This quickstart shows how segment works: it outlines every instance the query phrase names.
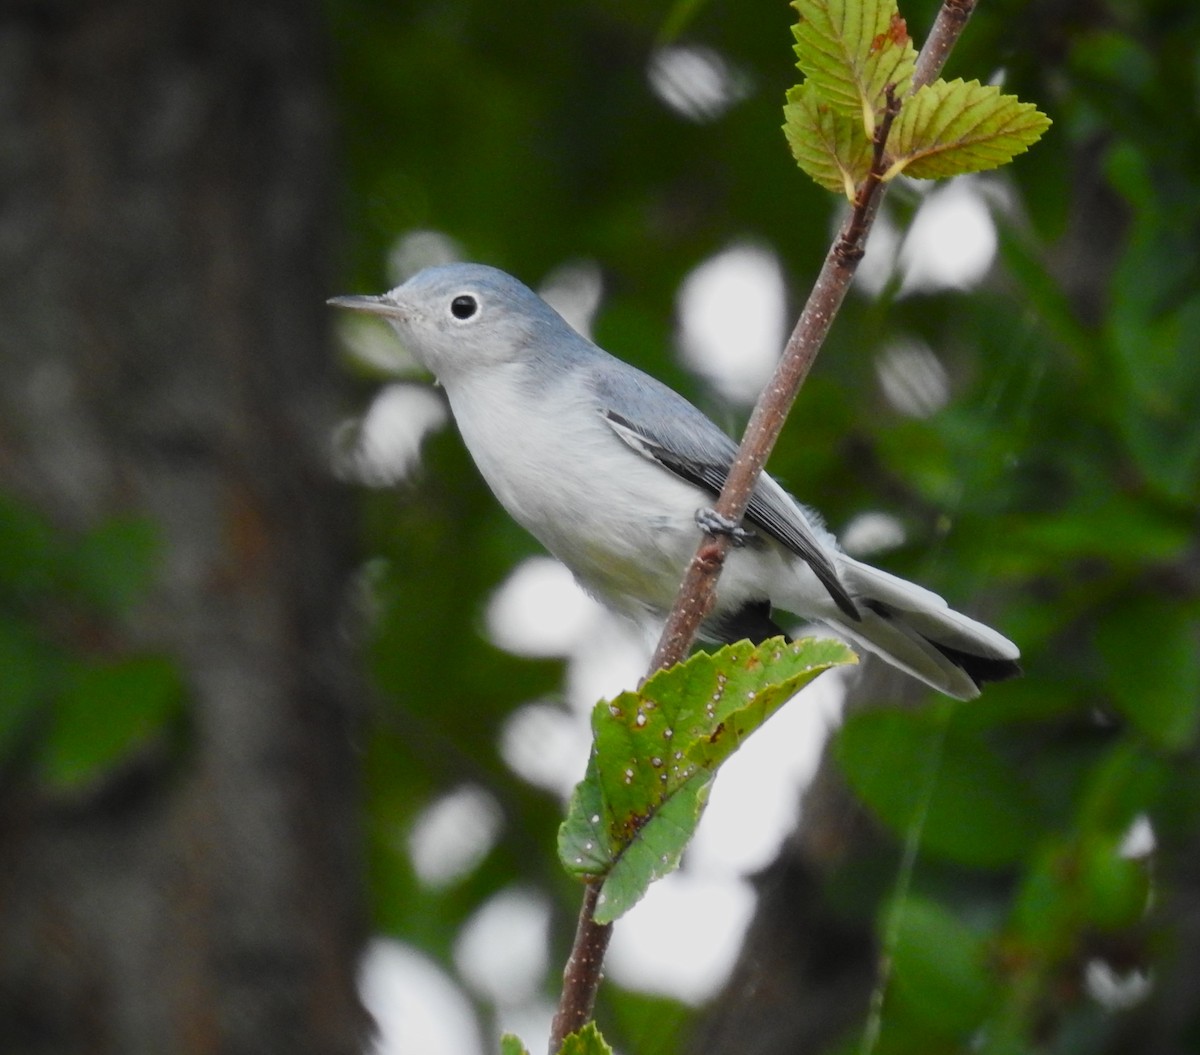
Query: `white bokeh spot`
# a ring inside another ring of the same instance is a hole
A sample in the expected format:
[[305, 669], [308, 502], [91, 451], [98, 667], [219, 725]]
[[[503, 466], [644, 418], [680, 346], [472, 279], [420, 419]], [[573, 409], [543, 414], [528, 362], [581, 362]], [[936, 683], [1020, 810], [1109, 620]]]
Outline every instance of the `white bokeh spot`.
[[843, 690], [842, 681], [831, 674], [823, 674], [771, 717], [765, 728], [748, 737], [721, 767], [711, 789], [709, 801], [688, 852], [687, 863], [694, 875], [716, 878], [736, 878], [756, 872], [774, 861], [786, 836], [798, 821], [801, 793], [815, 773], [831, 730], [839, 721]]
[[461, 976], [476, 993], [496, 1006], [516, 1006], [533, 998], [540, 990], [548, 965], [550, 905], [544, 896], [524, 888], [511, 888], [501, 891], [486, 901], [465, 923], [454, 943], [454, 959]]
[[469, 1000], [454, 982], [427, 957], [407, 944], [389, 938], [374, 938], [367, 945], [360, 964], [358, 988], [363, 1005], [374, 1021], [376, 1030], [367, 1050], [372, 1055], [484, 1055], [479, 1025]]
[[701, 45], [671, 44], [658, 49], [651, 55], [647, 69], [649, 84], [655, 95], [672, 110], [691, 121], [702, 123], [714, 120], [750, 94], [752, 87], [749, 77], [713, 49]]
[[590, 728], [581, 715], [554, 704], [534, 701], [521, 706], [508, 717], [502, 726], [500, 738], [500, 754], [510, 769], [528, 783], [553, 793], [564, 803], [583, 773], [591, 747]]
[[899, 255], [899, 262], [903, 277], [901, 293], [972, 288], [983, 279], [991, 267], [997, 251], [998, 240], [987, 197], [977, 182], [969, 177], [961, 177], [928, 193], [922, 202], [905, 236]]
[[700, 264], [686, 277], [678, 292], [679, 345], [684, 362], [703, 376], [727, 398], [743, 404], [752, 404], [774, 371], [785, 339], [786, 288], [778, 260], [773, 252], [755, 245], [740, 245], [724, 250]]
[[838, 538], [846, 553], [856, 557], [865, 557], [894, 549], [904, 544], [907, 536], [903, 523], [894, 515], [878, 511], [868, 511], [855, 516], [845, 525]]
[[481, 786], [463, 785], [434, 800], [417, 815], [408, 834], [408, 851], [414, 871], [422, 882], [433, 888], [444, 887], [474, 870], [494, 846], [503, 827], [503, 813], [494, 796]]
[[1084, 970], [1084, 986], [1089, 995], [1104, 1008], [1111, 1012], [1125, 1011], [1144, 1001], [1153, 989], [1153, 977], [1138, 967], [1121, 973], [1104, 959], [1094, 958], [1087, 961]]
[[603, 279], [599, 266], [591, 261], [579, 261], [561, 265], [546, 276], [538, 290], [539, 295], [565, 319], [578, 332], [591, 340], [592, 324], [603, 296]]
[[390, 249], [387, 260], [387, 271], [393, 287], [398, 286], [426, 267], [457, 262], [463, 259], [463, 251], [459, 243], [445, 233], [435, 230], [417, 229], [405, 233], [397, 239]]
[[522, 561], [492, 596], [484, 616], [489, 639], [498, 647], [515, 655], [531, 657], [561, 657], [569, 655], [601, 612], [601, 607], [579, 588], [571, 572], [559, 562], [547, 557], [532, 557]]
[[1157, 839], [1152, 824], [1148, 815], [1140, 812], [1133, 820], [1122, 839], [1119, 849], [1120, 856], [1129, 859], [1140, 859], [1149, 857], [1157, 849]]
[[419, 464], [421, 445], [426, 437], [446, 424], [449, 416], [443, 399], [426, 385], [394, 383], [386, 386], [378, 392], [361, 419], [344, 423], [334, 437], [334, 470], [339, 477], [376, 488], [389, 487], [409, 477]]
[[[901, 241], [901, 234], [885, 202], [878, 211], [854, 278], [854, 288], [873, 297], [882, 292], [895, 275]], [[839, 213], [831, 230], [831, 237], [835, 235], [844, 217]]]
[[675, 998], [695, 1006], [714, 995], [729, 976], [740, 949], [743, 935], [753, 913], [756, 897], [748, 881], [734, 878], [701, 878], [680, 870], [653, 884], [644, 899], [628, 912], [614, 930], [606, 961], [609, 975], [621, 985]]
[[914, 339], [900, 339], [886, 346], [876, 358], [875, 365], [878, 381], [886, 399], [895, 409], [909, 417], [928, 418], [944, 407], [950, 400], [950, 381], [946, 370], [938, 357], [924, 342]]

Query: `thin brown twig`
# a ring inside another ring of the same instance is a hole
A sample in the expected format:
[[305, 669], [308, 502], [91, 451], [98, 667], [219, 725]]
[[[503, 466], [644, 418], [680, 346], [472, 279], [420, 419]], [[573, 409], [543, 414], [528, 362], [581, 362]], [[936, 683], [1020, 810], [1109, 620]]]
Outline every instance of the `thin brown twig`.
[[[741, 521], [758, 478], [774, 446], [797, 395], [829, 331], [855, 273], [884, 188], [882, 180], [886, 140], [899, 108], [899, 101], [889, 87], [887, 108], [875, 131], [872, 168], [858, 189], [853, 207], [835, 239], [770, 383], [759, 397], [723, 489], [714, 508], [719, 515], [735, 523]], [[704, 537], [687, 571], [675, 606], [670, 614], [651, 663], [651, 672], [681, 662], [715, 600], [715, 585], [732, 541], [728, 536]]]
[[[849, 288], [887, 184], [882, 181], [886, 140], [900, 104], [890, 87], [886, 111], [876, 130], [872, 169], [856, 194], [855, 204], [830, 249], [773, 377], [757, 402], [715, 508], [717, 514], [735, 523], [742, 520], [754, 487]], [[581, 1028], [591, 1018], [612, 924], [597, 924], [594, 918], [600, 884], [588, 884], [578, 920], [574, 945], [564, 972], [564, 986], [550, 1036], [550, 1054], [556, 1055], [565, 1037]], [[650, 665], [649, 674], [681, 662], [714, 602], [716, 582], [732, 542], [728, 535], [703, 537], [687, 570]], [[913, 90], [936, 79], [975, 7], [978, 0], [944, 0], [914, 67]]]
[[603, 961], [612, 929], [612, 924], [600, 924], [595, 921], [594, 915], [600, 891], [600, 883], [587, 884], [571, 953], [564, 968], [562, 993], [558, 1009], [552, 1023], [550, 1043], [550, 1055], [558, 1052], [566, 1036], [581, 1029], [592, 1016]]
[[[741, 521], [756, 482], [776, 442], [791, 407], [829, 331], [852, 280], [886, 185], [881, 181], [883, 148], [895, 114], [896, 99], [892, 99], [876, 131], [872, 168], [856, 196], [856, 202], [829, 251], [775, 373], [756, 405], [714, 511], [734, 523]], [[682, 661], [714, 602], [716, 582], [732, 542], [728, 536], [704, 536], [688, 568], [650, 664], [650, 673]], [[936, 79], [975, 7], [978, 0], [943, 0], [929, 36], [917, 57], [912, 91]]]
[[918, 56], [914, 72], [912, 87], [913, 92], [939, 77], [948, 58], [976, 7], [979, 0], [943, 0], [936, 15], [935, 20]]

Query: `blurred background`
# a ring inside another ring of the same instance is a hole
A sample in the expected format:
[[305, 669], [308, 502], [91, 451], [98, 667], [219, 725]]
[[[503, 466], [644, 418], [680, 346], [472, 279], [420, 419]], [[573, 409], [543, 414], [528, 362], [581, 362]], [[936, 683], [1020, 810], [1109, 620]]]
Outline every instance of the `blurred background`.
[[[673, 385], [738, 433], [817, 271], [842, 207], [797, 172], [780, 132], [795, 13], [783, 2], [464, 0], [242, 0], [24, 0], [0, 10], [0, 1053], [485, 1053], [505, 1028], [542, 1050], [580, 895], [555, 862], [555, 829], [587, 754], [587, 708], [638, 679], [649, 645], [603, 613], [499, 509], [472, 468], [439, 396], [381, 325], [333, 317], [326, 296], [388, 289], [427, 263], [460, 257], [503, 266], [537, 288], [586, 334]], [[1021, 644], [1027, 675], [958, 707], [870, 664], [806, 690], [717, 779], [708, 816], [681, 869], [617, 926], [597, 1018], [625, 1055], [996, 1051], [1166, 1054], [1200, 1050], [1200, 782], [1195, 749], [1200, 691], [1200, 178], [1200, 10], [1188, 0], [984, 0], [945, 74], [998, 81], [1054, 118], [1046, 139], [1000, 174], [892, 189], [853, 291], [770, 463], [775, 476], [823, 513], [851, 551], [937, 590]], [[933, 18], [932, 0], [909, 0], [902, 11], [919, 43]]]

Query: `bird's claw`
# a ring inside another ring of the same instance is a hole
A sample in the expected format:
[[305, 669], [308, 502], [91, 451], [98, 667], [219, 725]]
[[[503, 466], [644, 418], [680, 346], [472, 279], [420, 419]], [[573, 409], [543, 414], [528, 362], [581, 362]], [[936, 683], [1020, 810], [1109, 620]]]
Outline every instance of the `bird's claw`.
[[696, 511], [695, 522], [702, 531], [714, 535], [724, 535], [730, 538], [733, 546], [742, 547], [755, 537], [754, 532], [721, 515], [711, 508], [701, 508]]

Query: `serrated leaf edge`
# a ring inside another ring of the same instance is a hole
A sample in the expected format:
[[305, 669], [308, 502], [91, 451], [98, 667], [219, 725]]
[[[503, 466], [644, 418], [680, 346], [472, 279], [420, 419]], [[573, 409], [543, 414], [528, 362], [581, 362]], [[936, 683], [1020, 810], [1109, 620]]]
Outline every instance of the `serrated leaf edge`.
[[[792, 0], [800, 20], [792, 26], [798, 68], [833, 109], [860, 122], [868, 140], [875, 134], [876, 118], [884, 104], [886, 87], [891, 84], [901, 97], [909, 91], [917, 55], [896, 4], [887, 0], [837, 2], [833, 0]], [[890, 61], [891, 65], [885, 69], [883, 63]]]
[[[837, 666], [857, 662], [857, 655], [842, 642], [827, 638], [808, 638], [789, 643], [782, 638], [775, 638], [756, 646], [747, 641], [726, 647], [731, 650], [745, 648], [744, 656], [732, 651], [714, 654], [699, 652], [665, 671], [659, 671], [638, 690], [622, 693], [612, 701], [599, 701], [593, 710], [593, 724], [614, 708], [631, 705], [638, 700], [651, 700], [656, 679], [674, 676], [692, 666], [697, 670], [720, 657], [732, 664], [748, 662], [757, 652], [779, 647], [828, 646], [830, 654], [827, 658], [813, 662], [778, 682], [768, 682], [759, 693], [797, 682], [796, 686], [786, 692], [780, 706], [825, 671]], [[681, 794], [690, 782], [702, 778], [706, 784], [732, 753], [732, 749], [711, 767], [705, 767], [691, 756], [697, 747], [694, 743], [684, 754], [695, 770], [670, 794], [659, 799], [639, 821], [635, 830], [624, 844], [617, 846], [601, 808], [599, 824], [605, 840], [608, 862], [607, 872], [587, 871], [564, 859], [562, 852], [566, 827], [582, 796], [584, 783], [594, 779], [603, 806], [604, 793], [594, 769], [594, 761], [590, 759], [588, 772], [573, 793], [567, 817], [559, 829], [560, 860], [567, 871], [581, 879], [600, 880], [606, 885], [642, 831], [661, 811], [664, 804]], [[643, 894], [650, 883], [673, 870], [679, 864], [677, 858], [662, 870], [654, 869], [648, 881], [641, 888]], [[754, 705], [752, 700], [730, 713], [737, 714]], [[594, 830], [596, 826], [593, 815], [587, 815], [587, 822]], [[632, 903], [618, 911], [617, 916], [631, 907]], [[604, 923], [617, 918], [605, 916]], [[699, 805], [702, 812], [704, 801], [702, 797]], [[593, 726], [594, 739], [598, 733]]]
[[[966, 81], [958, 78], [951, 81], [938, 80], [922, 87], [904, 102], [891, 134], [890, 147], [917, 133], [911, 126], [927, 112], [931, 118], [927, 127], [920, 129], [921, 139], [902, 153], [889, 152], [890, 163], [883, 177], [886, 182], [905, 172], [913, 178], [942, 178], [999, 167], [1030, 148], [1053, 123], [1035, 105], [1006, 94], [997, 85], [983, 85], [977, 80]], [[1009, 111], [1003, 126], [972, 138], [971, 133], [990, 117], [999, 116], [1004, 108]], [[951, 126], [985, 107], [989, 109], [949, 141], [941, 138]], [[972, 151], [981, 164], [954, 165], [952, 157], [955, 151]], [[989, 142], [1004, 139], [1017, 141], [1012, 147], [991, 151], [991, 158], [980, 158]], [[918, 166], [932, 159], [939, 159], [949, 170], [922, 175]], [[966, 90], [965, 106], [951, 108], [946, 102], [952, 93]]]

